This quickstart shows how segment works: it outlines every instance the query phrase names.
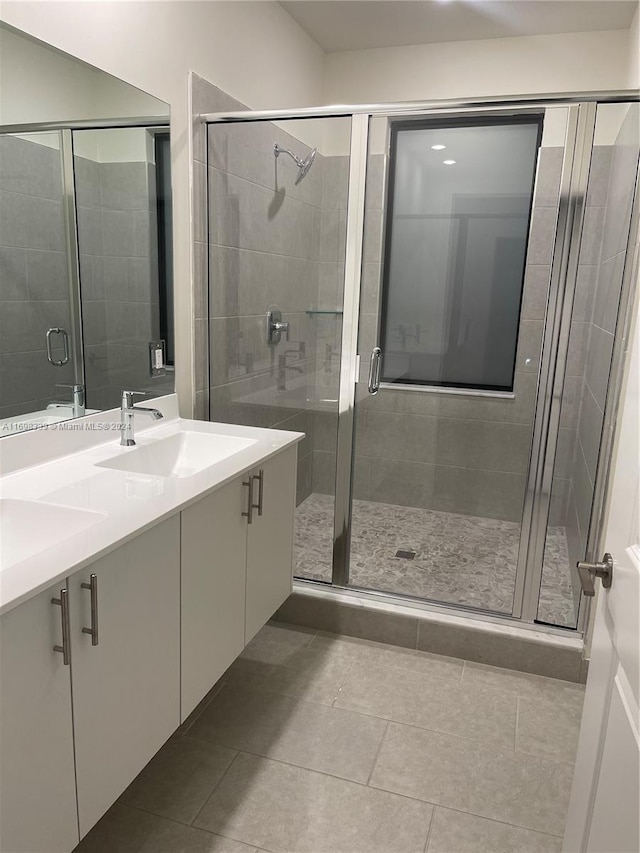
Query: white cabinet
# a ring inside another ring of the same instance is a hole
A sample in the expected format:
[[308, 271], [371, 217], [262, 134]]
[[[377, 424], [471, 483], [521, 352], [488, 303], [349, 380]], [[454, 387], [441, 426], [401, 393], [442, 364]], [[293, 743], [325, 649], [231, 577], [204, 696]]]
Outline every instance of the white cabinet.
[[66, 585], [61, 583], [36, 596], [0, 618], [0, 852], [10, 853], [68, 853], [78, 842], [71, 699], [70, 667], [64, 665], [62, 654], [53, 650], [55, 645], [62, 645], [61, 607], [52, 603], [52, 598], [60, 599], [60, 589]]
[[[174, 516], [140, 535], [69, 579], [70, 621], [72, 648], [73, 703], [79, 824], [81, 838], [93, 826], [179, 725], [180, 640], [179, 517]], [[92, 573], [96, 576], [98, 644], [93, 646], [93, 636], [82, 629], [95, 629], [95, 617], [92, 625], [91, 591], [82, 587], [82, 583], [89, 585]]]
[[246, 519], [241, 515], [247, 504], [247, 488], [240, 477], [181, 512], [181, 605], [182, 609], [181, 632], [181, 715], [184, 720], [244, 648], [246, 556]]
[[[252, 524], [247, 526], [247, 562], [245, 643], [249, 642], [288, 597], [292, 589], [292, 566], [297, 456], [296, 448], [292, 447], [271, 458], [257, 471], [253, 472], [253, 487], [256, 504], [262, 508], [262, 514], [255, 508], [253, 512]], [[263, 494], [260, 500], [260, 486]]]
[[295, 446], [274, 456], [258, 468], [237, 479], [183, 511], [181, 515], [181, 645], [182, 667], [181, 671], [182, 721], [186, 718], [240, 653], [244, 647], [290, 594], [292, 586], [292, 562], [297, 454]]
[[[206, 693], [291, 592], [296, 475], [296, 446], [282, 451], [251, 472], [232, 481], [176, 515], [160, 523], [46, 591], [0, 617], [0, 853], [69, 853], [108, 809]], [[65, 645], [66, 656], [53, 649]]]

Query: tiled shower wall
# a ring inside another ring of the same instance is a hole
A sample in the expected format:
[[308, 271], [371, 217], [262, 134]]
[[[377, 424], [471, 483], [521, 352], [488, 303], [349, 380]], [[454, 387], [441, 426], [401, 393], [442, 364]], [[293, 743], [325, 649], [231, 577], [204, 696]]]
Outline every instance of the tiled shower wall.
[[[356, 424], [355, 497], [359, 499], [516, 521], [521, 518], [530, 447], [539, 360], [557, 212], [563, 148], [542, 148], [527, 265], [517, 358], [514, 399], [483, 397], [382, 388], [374, 398], [366, 394], [367, 357], [362, 356]], [[376, 343], [382, 250], [384, 155], [371, 155], [368, 162], [363, 277], [358, 351], [366, 355]], [[317, 414], [313, 448], [318, 470], [333, 470], [335, 437], [328, 418]], [[332, 480], [326, 476], [324, 482], [314, 476], [314, 491], [332, 492]]]
[[173, 390], [173, 375], [155, 378], [150, 375], [149, 342], [159, 337], [159, 305], [155, 165], [147, 162], [97, 162], [84, 157], [75, 156], [76, 193], [87, 393], [87, 406], [100, 409], [118, 407], [122, 389], [147, 390], [155, 396]]
[[[326, 402], [330, 387], [336, 401], [342, 301], [340, 265], [344, 257], [345, 216], [324, 186], [339, 179], [320, 153], [304, 180], [295, 187], [297, 168], [286, 154], [276, 159], [272, 150], [276, 142], [304, 157], [311, 149], [281, 127], [267, 122], [214, 126], [209, 130], [207, 176], [205, 127], [196, 120], [198, 113], [243, 109], [242, 105], [193, 74], [195, 224], [196, 336], [196, 416], [206, 418], [209, 399], [211, 420], [301, 431], [307, 436], [298, 447], [298, 503], [313, 491], [314, 412], [316, 404], [337, 410], [337, 403]], [[272, 347], [267, 342], [266, 311], [278, 307], [290, 326], [289, 338]], [[205, 290], [209, 255], [209, 291]], [[205, 207], [207, 179], [209, 210]], [[332, 309], [332, 315], [317, 312]]]
[[[47, 361], [45, 338], [47, 328], [60, 327], [70, 330], [68, 269], [65, 247], [65, 223], [62, 202], [63, 194], [60, 150], [13, 136], [0, 136], [0, 419], [43, 409], [54, 399], [68, 397], [68, 390], [56, 388], [56, 383], [70, 383], [74, 380], [71, 364], [60, 367], [51, 366]], [[54, 357], [63, 357], [59, 336], [53, 336]]]
[[[574, 364], [569, 363], [563, 410], [572, 411], [573, 428], [564, 447], [559, 447], [556, 468], [562, 464], [562, 452], [566, 460], [569, 482], [566, 507], [566, 527], [572, 571], [577, 560], [584, 558], [589, 526], [615, 333], [638, 162], [640, 107], [632, 104], [614, 145], [594, 147], [580, 257], [579, 285], [571, 332], [571, 343], [577, 356]], [[580, 586], [576, 577], [573, 586], [577, 602]]]

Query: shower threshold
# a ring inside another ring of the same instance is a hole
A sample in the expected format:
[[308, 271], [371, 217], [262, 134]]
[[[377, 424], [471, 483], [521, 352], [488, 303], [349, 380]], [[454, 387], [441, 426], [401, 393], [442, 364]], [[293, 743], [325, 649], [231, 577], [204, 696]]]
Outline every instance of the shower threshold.
[[[359, 500], [355, 500], [353, 506], [350, 567], [350, 583], [355, 587], [380, 591], [507, 615], [511, 614], [521, 525], [514, 522]], [[297, 507], [296, 516], [294, 573], [297, 578], [331, 582], [334, 496], [313, 493]], [[561, 527], [549, 527], [538, 615], [540, 621], [560, 627], [575, 628], [576, 619], [565, 530]], [[415, 553], [412, 559], [397, 556], [398, 551]]]

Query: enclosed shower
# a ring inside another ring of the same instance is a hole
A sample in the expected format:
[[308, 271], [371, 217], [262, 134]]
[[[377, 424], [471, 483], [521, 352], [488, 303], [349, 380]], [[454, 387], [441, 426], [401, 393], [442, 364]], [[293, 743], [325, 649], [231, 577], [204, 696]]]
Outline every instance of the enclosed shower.
[[596, 556], [626, 314], [632, 289], [630, 239], [637, 226], [639, 104], [615, 93], [608, 96], [459, 104], [418, 104], [262, 113], [233, 111], [207, 115], [201, 177], [206, 176], [207, 219], [197, 234], [196, 252], [206, 259], [206, 374], [203, 391], [209, 420], [303, 431], [298, 463], [295, 576], [309, 583], [330, 585], [382, 599], [580, 631], [586, 614], [575, 562]]

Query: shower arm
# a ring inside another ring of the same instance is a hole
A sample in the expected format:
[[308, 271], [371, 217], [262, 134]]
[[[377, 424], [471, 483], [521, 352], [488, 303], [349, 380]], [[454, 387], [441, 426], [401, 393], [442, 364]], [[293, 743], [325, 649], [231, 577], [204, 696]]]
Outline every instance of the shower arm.
[[298, 167], [298, 168], [302, 168], [304, 164], [304, 160], [301, 160], [294, 152], [287, 148], [281, 147], [277, 142], [274, 146], [274, 154], [277, 159], [280, 154], [284, 153], [288, 154], [294, 161]]

